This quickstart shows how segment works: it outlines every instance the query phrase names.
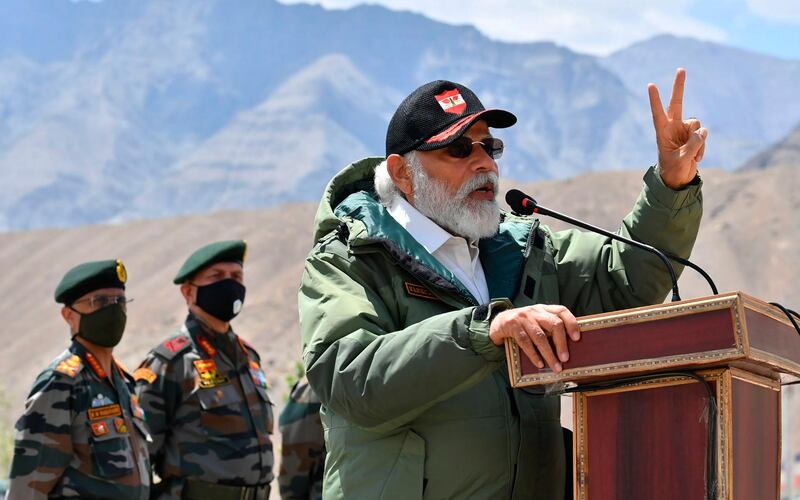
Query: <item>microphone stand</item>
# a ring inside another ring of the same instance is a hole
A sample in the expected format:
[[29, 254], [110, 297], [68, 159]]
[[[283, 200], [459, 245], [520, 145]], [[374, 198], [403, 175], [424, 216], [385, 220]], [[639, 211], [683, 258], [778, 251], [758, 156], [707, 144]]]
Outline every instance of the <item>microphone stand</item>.
[[[675, 270], [666, 255], [660, 250], [654, 247], [620, 235], [596, 226], [592, 225], [556, 211], [540, 205], [531, 197], [519, 191], [520, 198], [519, 203], [521, 209], [518, 213], [537, 214], [546, 215], [584, 229], [600, 234], [607, 237], [647, 251], [654, 254], [660, 259], [669, 272], [669, 276], [672, 281], [672, 302], [676, 302], [682, 299], [678, 291], [678, 278], [675, 274]], [[508, 203], [516, 212], [516, 203]], [[506, 201], [509, 202], [509, 195], [506, 195]]]
[[[619, 235], [598, 227], [573, 218], [561, 213], [536, 204], [531, 212], [538, 214], [546, 215], [563, 221], [573, 225], [593, 232], [598, 233], [610, 238], [630, 245], [650, 252], [658, 256], [669, 272], [672, 283], [672, 302], [681, 301], [679, 293], [676, 274], [668, 258], [663, 252], [652, 246]], [[533, 199], [529, 198], [526, 202]]]

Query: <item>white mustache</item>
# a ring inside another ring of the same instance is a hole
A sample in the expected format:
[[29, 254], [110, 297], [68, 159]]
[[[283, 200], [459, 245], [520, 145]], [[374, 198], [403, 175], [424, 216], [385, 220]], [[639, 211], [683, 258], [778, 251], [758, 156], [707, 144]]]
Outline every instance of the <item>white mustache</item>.
[[455, 197], [460, 200], [465, 199], [469, 194], [477, 189], [482, 187], [487, 184], [491, 184], [495, 195], [497, 194], [499, 186], [498, 185], [499, 182], [497, 173], [492, 172], [483, 173], [477, 174], [472, 178], [464, 182], [456, 194]]

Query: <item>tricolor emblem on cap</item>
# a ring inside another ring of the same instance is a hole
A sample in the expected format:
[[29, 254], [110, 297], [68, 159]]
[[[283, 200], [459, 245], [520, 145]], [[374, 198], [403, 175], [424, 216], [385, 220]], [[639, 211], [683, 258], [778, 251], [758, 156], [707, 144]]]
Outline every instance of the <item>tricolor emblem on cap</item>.
[[453, 90], [448, 90], [440, 94], [435, 95], [435, 97], [441, 107], [445, 112], [455, 114], [461, 114], [466, 108], [466, 103], [458, 89], [451, 89]]

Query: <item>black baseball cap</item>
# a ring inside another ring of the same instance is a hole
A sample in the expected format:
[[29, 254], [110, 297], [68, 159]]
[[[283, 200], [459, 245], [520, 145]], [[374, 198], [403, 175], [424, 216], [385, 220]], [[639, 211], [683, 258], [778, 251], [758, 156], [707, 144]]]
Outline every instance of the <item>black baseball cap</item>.
[[432, 150], [444, 147], [463, 135], [466, 130], [478, 120], [484, 120], [490, 128], [505, 128], [514, 125], [517, 120], [515, 115], [507, 111], [499, 109], [486, 109], [475, 94], [464, 85], [444, 80], [438, 80], [420, 86], [402, 101], [390, 121], [386, 138], [386, 156], [393, 154], [404, 154], [413, 150]]

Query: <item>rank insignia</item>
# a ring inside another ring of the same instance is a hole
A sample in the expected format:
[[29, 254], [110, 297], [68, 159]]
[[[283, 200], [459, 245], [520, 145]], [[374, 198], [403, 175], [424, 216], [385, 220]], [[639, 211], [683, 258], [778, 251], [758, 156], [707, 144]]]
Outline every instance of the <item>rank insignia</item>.
[[102, 436], [109, 433], [110, 429], [105, 421], [100, 421], [98, 422], [91, 423], [91, 427], [93, 435], [97, 437]]
[[123, 434], [128, 432], [126, 424], [124, 419], [122, 418], [115, 418], [114, 421], [114, 425], [118, 433], [119, 433]]
[[156, 380], [157, 376], [150, 368], [141, 367], [134, 371], [133, 376], [136, 381], [143, 380], [150, 384], [151, 384]]
[[68, 358], [58, 363], [54, 370], [61, 373], [65, 374], [71, 377], [75, 377], [82, 365], [81, 358], [77, 355], [72, 355]]
[[201, 388], [209, 388], [224, 384], [229, 382], [228, 377], [219, 374], [215, 363], [213, 359], [207, 359], [203, 360], [196, 360], [193, 362], [198, 373], [200, 381], [199, 384]]
[[202, 336], [197, 336], [197, 342], [210, 358], [214, 357], [216, 353], [216, 350], [207, 339]]
[[96, 420], [103, 419], [114, 416], [121, 416], [121, 409], [119, 404], [112, 404], [96, 408], [92, 408], [88, 410], [88, 415], [90, 420]]
[[94, 355], [87, 351], [86, 356], [86, 360], [89, 365], [98, 377], [102, 379], [106, 378], [107, 375]]

